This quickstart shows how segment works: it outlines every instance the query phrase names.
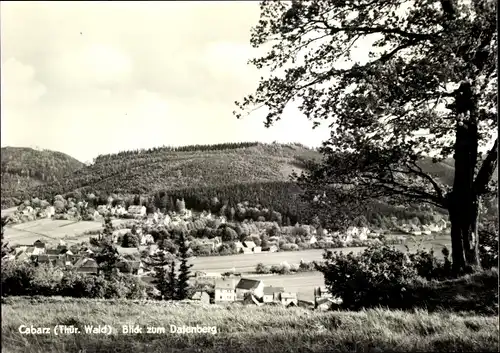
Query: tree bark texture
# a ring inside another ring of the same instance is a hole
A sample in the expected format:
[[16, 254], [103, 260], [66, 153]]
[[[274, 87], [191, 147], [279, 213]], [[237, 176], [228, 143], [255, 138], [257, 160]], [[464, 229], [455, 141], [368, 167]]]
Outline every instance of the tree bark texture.
[[452, 255], [453, 269], [457, 273], [480, 268], [478, 228], [479, 206], [481, 199], [475, 187], [474, 178], [478, 154], [478, 135], [476, 107], [470, 82], [464, 82], [458, 90], [455, 105], [457, 116], [455, 151], [454, 157], [455, 163], [455, 172], [453, 188], [448, 199], [448, 207], [451, 225]]

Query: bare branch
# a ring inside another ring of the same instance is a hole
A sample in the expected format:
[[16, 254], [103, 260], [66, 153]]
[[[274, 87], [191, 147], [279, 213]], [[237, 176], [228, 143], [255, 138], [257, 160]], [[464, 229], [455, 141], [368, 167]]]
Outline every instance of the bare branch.
[[480, 196], [488, 192], [487, 188], [490, 181], [497, 166], [498, 160], [498, 138], [497, 138], [492, 148], [488, 153], [487, 157], [483, 162], [474, 182], [474, 188], [476, 195]]

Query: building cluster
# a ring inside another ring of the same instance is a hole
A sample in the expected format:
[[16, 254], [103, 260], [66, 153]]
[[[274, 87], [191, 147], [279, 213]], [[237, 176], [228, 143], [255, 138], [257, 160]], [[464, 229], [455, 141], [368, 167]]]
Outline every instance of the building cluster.
[[241, 302], [259, 305], [275, 303], [284, 305], [286, 307], [298, 305], [298, 300], [297, 293], [293, 292], [286, 292], [284, 288], [282, 287], [265, 286], [263, 281], [259, 280], [234, 277], [227, 277], [215, 280], [215, 290], [214, 301], [216, 304], [236, 302]]
[[[48, 248], [44, 242], [38, 240], [32, 245], [24, 245], [16, 246], [12, 254], [7, 255], [6, 260], [12, 260], [23, 261], [55, 266], [55, 268], [70, 267], [74, 268], [78, 272], [83, 273], [98, 274], [99, 266], [93, 257], [94, 253], [91, 249], [82, 249], [77, 253], [73, 253], [62, 240], [56, 248]], [[142, 275], [147, 271], [144, 264], [140, 261], [136, 260], [127, 260], [123, 259], [117, 265], [117, 269], [122, 272], [131, 273], [137, 275]]]

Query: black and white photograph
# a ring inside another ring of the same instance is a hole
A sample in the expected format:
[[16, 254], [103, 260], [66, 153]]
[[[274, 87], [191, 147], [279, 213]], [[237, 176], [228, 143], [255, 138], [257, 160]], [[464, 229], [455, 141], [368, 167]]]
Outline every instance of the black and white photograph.
[[498, 67], [498, 2], [494, 0], [249, 0], [245, 1], [4, 1], [0, 2], [1, 85], [1, 351], [7, 353], [131, 353], [206, 352], [210, 353], [435, 352], [499, 352]]

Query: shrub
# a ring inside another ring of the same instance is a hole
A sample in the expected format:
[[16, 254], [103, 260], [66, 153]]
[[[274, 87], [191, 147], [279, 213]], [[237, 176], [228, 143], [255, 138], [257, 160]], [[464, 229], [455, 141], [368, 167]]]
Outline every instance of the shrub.
[[31, 281], [31, 287], [34, 293], [45, 296], [49, 296], [58, 295], [60, 290], [61, 281], [61, 277], [58, 276], [60, 272], [56, 271], [51, 267], [47, 265], [41, 265], [36, 267], [33, 272], [33, 277]]
[[480, 227], [479, 233], [479, 249], [481, 265], [483, 268], [488, 269], [498, 266], [498, 253], [499, 247], [498, 240], [499, 242], [497, 224], [490, 223]]
[[266, 266], [262, 263], [258, 263], [256, 267], [256, 273], [261, 274], [267, 274], [271, 273], [271, 269], [267, 266]]
[[301, 260], [300, 264], [299, 265], [298, 271], [303, 272], [313, 271], [316, 269], [315, 266], [314, 262], [305, 262]]
[[138, 236], [133, 234], [130, 232], [129, 232], [124, 235], [121, 243], [122, 247], [127, 248], [134, 248], [139, 246], [140, 244], [140, 240]]
[[428, 252], [420, 250], [415, 253], [409, 253], [409, 258], [414, 268], [419, 276], [424, 278], [428, 280], [434, 279], [441, 280], [453, 277], [452, 276], [452, 269], [451, 262], [449, 259], [449, 251], [445, 246], [442, 251], [444, 257], [444, 261], [441, 261], [436, 258], [432, 249]]
[[299, 246], [297, 244], [289, 243], [281, 244], [281, 241], [280, 244], [280, 249], [284, 250], [285, 251], [294, 251], [299, 250]]
[[341, 298], [345, 307], [352, 309], [375, 306], [388, 306], [402, 300], [402, 294], [409, 281], [417, 277], [417, 272], [412, 266], [406, 254], [398, 250], [387, 247], [379, 247], [371, 246], [362, 253], [355, 256], [352, 252], [348, 254], [328, 251], [324, 254], [325, 263], [318, 265], [318, 269], [324, 274], [326, 286], [332, 294]]
[[1, 281], [2, 295], [7, 296], [29, 295], [33, 294], [32, 282], [35, 276], [35, 269], [32, 264], [15, 261], [2, 261]]
[[270, 269], [270, 272], [274, 274], [278, 274], [281, 273], [282, 267], [279, 265], [272, 265]]

